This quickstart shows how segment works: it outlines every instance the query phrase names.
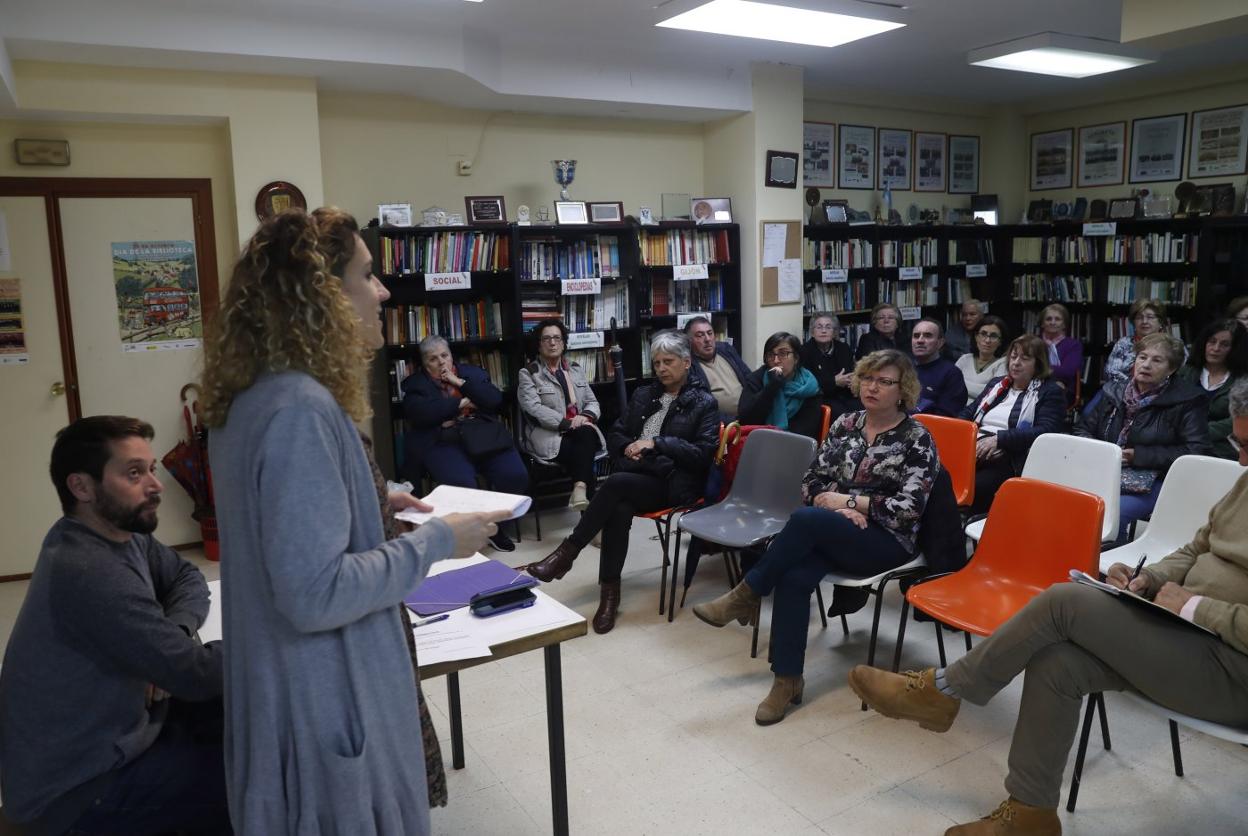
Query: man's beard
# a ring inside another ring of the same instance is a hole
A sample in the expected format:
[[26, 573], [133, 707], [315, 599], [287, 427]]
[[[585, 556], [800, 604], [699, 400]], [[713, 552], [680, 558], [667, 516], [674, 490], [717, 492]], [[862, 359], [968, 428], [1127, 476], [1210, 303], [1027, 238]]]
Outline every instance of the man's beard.
[[128, 507], [119, 502], [98, 482], [97, 491], [96, 512], [103, 519], [119, 529], [133, 533], [148, 534], [154, 531], [158, 523], [156, 509], [160, 502], [159, 495], [137, 505]]

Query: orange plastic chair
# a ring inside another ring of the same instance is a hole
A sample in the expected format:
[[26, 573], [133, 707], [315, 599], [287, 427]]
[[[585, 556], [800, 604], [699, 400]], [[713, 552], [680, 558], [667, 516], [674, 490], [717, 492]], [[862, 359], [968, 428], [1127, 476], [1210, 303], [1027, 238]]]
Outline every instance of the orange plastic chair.
[[[1078, 569], [1096, 577], [1099, 571], [1100, 542], [1104, 500], [1091, 493], [1045, 481], [1012, 477], [999, 488], [980, 543], [968, 564], [959, 571], [914, 584], [906, 593], [897, 647], [898, 660], [904, 635], [906, 609], [911, 605], [939, 621], [969, 634], [988, 636], [1039, 593], [1057, 583], [1068, 582], [1070, 569]], [[941, 639], [941, 665], [945, 664]]]
[[954, 495], [960, 507], [969, 507], [974, 500], [975, 482], [976, 448], [978, 428], [973, 421], [917, 413], [914, 418], [924, 425], [933, 437], [941, 464], [950, 474]]
[[821, 406], [821, 416], [820, 429], [818, 438], [818, 442], [821, 446], [826, 439], [829, 432], [832, 415], [831, 407], [825, 404]]

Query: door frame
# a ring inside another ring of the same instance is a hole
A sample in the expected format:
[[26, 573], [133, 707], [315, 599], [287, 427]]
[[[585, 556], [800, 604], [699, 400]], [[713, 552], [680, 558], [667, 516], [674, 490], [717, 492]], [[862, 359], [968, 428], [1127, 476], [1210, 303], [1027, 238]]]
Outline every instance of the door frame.
[[64, 252], [64, 232], [61, 222], [59, 200], [63, 198], [82, 198], [185, 197], [191, 199], [192, 207], [201, 310], [205, 325], [218, 306], [219, 294], [211, 180], [207, 178], [91, 178], [69, 177], [0, 177], [0, 196], [13, 197], [39, 196], [44, 198], [50, 250], [58, 328], [69, 422], [77, 420], [82, 414], [68, 292], [67, 273]]

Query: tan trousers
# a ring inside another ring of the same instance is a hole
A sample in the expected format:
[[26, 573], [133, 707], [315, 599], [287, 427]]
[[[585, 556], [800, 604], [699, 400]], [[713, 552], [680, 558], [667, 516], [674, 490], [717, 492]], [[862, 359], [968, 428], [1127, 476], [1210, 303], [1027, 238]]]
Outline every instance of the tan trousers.
[[981, 706], [1025, 670], [1023, 694], [1009, 756], [1005, 790], [1025, 804], [1049, 808], [1058, 807], [1065, 765], [1078, 727], [1082, 698], [1095, 692], [1133, 690], [1172, 710], [1218, 723], [1248, 728], [1248, 656], [1212, 636], [1088, 587], [1066, 582], [1046, 590], [991, 636], [946, 669], [946, 681], [967, 701]]

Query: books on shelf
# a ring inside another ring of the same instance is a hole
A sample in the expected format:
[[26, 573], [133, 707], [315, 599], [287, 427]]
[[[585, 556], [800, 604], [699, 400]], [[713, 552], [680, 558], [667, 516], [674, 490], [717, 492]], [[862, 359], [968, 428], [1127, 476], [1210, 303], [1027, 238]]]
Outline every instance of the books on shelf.
[[600, 235], [575, 241], [567, 242], [556, 239], [526, 239], [521, 242], [517, 268], [521, 281], [546, 281], [587, 278], [612, 278], [620, 276], [620, 249], [618, 235]]
[[614, 380], [614, 371], [609, 354], [609, 345], [603, 347], [590, 349], [572, 350], [565, 352], [565, 357], [569, 363], [577, 363], [583, 371], [588, 382], [593, 383], [608, 382]]
[[860, 323], [842, 323], [842, 337], [849, 346], [852, 351], [856, 351], [857, 342], [866, 334], [870, 331], [871, 325], [868, 321]]
[[1192, 307], [1196, 305], [1197, 283], [1195, 278], [1172, 280], [1159, 280], [1127, 275], [1108, 275], [1107, 280], [1107, 301], [1116, 304], [1130, 304], [1139, 299], [1157, 299], [1171, 306]]
[[910, 241], [884, 240], [879, 243], [880, 255], [879, 263], [881, 267], [893, 267], [936, 266], [938, 262], [938, 243], [936, 238], [921, 238]]
[[948, 264], [994, 264], [995, 260], [993, 242], [988, 239], [976, 239], [963, 238], [948, 241]]
[[411, 233], [392, 237], [387, 235], [379, 236], [380, 270], [383, 275], [405, 275], [430, 272], [497, 271], [511, 269], [510, 238], [507, 234], [493, 231], [444, 231], [424, 234]]
[[571, 331], [586, 331], [605, 330], [610, 327], [611, 319], [615, 318], [617, 327], [629, 327], [629, 287], [627, 283], [621, 283], [604, 286], [602, 294], [565, 296], [561, 300], [561, 313], [564, 324]]
[[521, 284], [520, 290], [522, 330], [527, 333], [541, 320], [560, 317], [559, 297], [553, 286], [536, 284], [525, 285]]
[[1080, 236], [1050, 237], [1018, 237], [1013, 240], [1012, 259], [1014, 263], [1095, 263], [1098, 259], [1099, 238], [1091, 238]]
[[639, 314], [643, 316], [664, 316], [682, 313], [722, 310], [725, 306], [725, 290], [718, 274], [708, 279], [684, 281], [675, 281], [659, 276], [653, 276], [649, 282], [640, 284], [638, 288]]
[[714, 230], [696, 229], [674, 229], [655, 231], [643, 228], [639, 234], [641, 259], [644, 266], [665, 266], [691, 264], [725, 264], [732, 260], [728, 231], [723, 229]]
[[867, 280], [858, 279], [842, 283], [829, 284], [821, 283], [808, 284], [805, 289], [805, 312], [810, 313], [821, 311], [842, 312], [863, 310], [870, 307], [867, 302]]
[[952, 305], [958, 305], [967, 300], [975, 298], [972, 286], [971, 281], [967, 279], [955, 279], [951, 278], [949, 284], [948, 303]]
[[891, 303], [900, 307], [927, 306], [939, 304], [939, 275], [930, 274], [918, 281], [904, 281], [878, 280], [878, 303]]
[[1024, 274], [1013, 278], [1013, 295], [1016, 300], [1025, 301], [1087, 303], [1094, 301], [1093, 278], [1088, 276], [1055, 275], [1043, 274]]
[[1115, 263], [1196, 263], [1198, 256], [1199, 235], [1167, 232], [1133, 236], [1129, 235], [1115, 236], [1111, 241], [1106, 254], [1106, 262]]
[[391, 305], [383, 309], [387, 345], [397, 345], [415, 343], [430, 335], [439, 335], [453, 341], [500, 336], [503, 332], [503, 321], [500, 304], [487, 297], [474, 302], [433, 305]]
[[803, 269], [846, 269], [869, 268], [874, 266], [874, 247], [868, 239], [851, 239], [846, 241], [824, 241], [804, 240]]

